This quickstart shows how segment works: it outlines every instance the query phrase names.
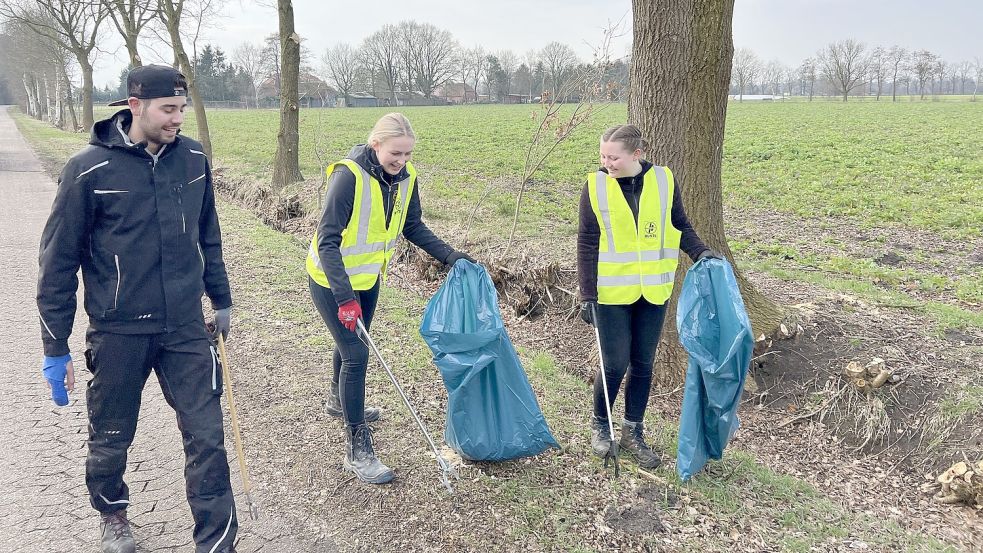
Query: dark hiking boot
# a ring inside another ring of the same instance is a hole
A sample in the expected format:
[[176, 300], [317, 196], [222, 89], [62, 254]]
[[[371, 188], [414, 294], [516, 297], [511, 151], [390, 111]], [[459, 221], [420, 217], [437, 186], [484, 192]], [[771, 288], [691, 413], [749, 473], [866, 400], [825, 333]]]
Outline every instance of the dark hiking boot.
[[354, 473], [359, 480], [372, 484], [383, 484], [392, 481], [395, 474], [374, 455], [373, 442], [370, 428], [365, 423], [357, 426], [346, 428], [347, 440], [346, 454], [343, 464], [345, 469]]
[[591, 446], [595, 455], [602, 458], [607, 456], [611, 450], [612, 443], [612, 439], [609, 425], [607, 420], [595, 417], [592, 420]]
[[[325, 403], [325, 412], [329, 415], [334, 417], [343, 418], [343, 412], [339, 395], [339, 390], [337, 384], [332, 383], [328, 397]], [[375, 422], [381, 418], [381, 409], [374, 407], [366, 407], [364, 411], [364, 419], [366, 423]]]
[[662, 464], [661, 457], [646, 444], [643, 438], [643, 434], [644, 426], [642, 422], [633, 422], [625, 420], [622, 426], [622, 433], [620, 441], [621, 450], [630, 454], [636, 461], [639, 466], [643, 468], [655, 468]]
[[102, 514], [100, 528], [102, 536], [101, 541], [101, 549], [102, 553], [136, 553], [135, 541], [132, 535], [129, 523], [127, 519], [125, 509], [108, 514]]

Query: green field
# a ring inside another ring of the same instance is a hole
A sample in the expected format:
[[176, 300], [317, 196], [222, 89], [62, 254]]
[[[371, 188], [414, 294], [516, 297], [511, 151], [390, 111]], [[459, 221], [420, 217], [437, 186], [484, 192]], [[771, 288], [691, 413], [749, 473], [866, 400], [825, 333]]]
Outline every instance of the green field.
[[[983, 102], [864, 102], [730, 103], [722, 165], [725, 199], [731, 206], [750, 205], [805, 215], [846, 216], [868, 224], [900, 223], [958, 238], [980, 238], [983, 217]], [[427, 194], [473, 202], [492, 182], [497, 185], [496, 201], [507, 207], [522, 168], [526, 145], [537, 123], [531, 116], [537, 106], [418, 107], [402, 109], [414, 124], [419, 139], [414, 156], [430, 190]], [[546, 215], [560, 225], [573, 225], [584, 174], [597, 166], [597, 138], [605, 127], [626, 120], [625, 105], [609, 105], [591, 122], [558, 148], [538, 176], [531, 213]], [[216, 160], [257, 179], [266, 180], [275, 149], [278, 111], [214, 111], [210, 119]], [[352, 144], [364, 141], [373, 123], [386, 109], [327, 109], [301, 111], [301, 169], [310, 179], [322, 164], [344, 156]], [[194, 120], [186, 122], [187, 133], [194, 135]]]

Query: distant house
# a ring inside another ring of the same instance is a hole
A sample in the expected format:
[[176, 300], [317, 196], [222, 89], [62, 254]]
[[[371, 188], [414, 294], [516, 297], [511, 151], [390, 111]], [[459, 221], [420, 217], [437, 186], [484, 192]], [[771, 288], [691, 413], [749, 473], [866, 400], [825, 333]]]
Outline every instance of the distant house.
[[418, 91], [413, 91], [409, 92], [397, 92], [396, 94], [397, 106], [428, 106], [436, 104], [433, 99], [425, 97], [424, 94]]
[[519, 104], [526, 103], [527, 99], [526, 95], [520, 94], [506, 94], [503, 99], [503, 104]]
[[[384, 105], [383, 101], [375, 96], [365, 92], [355, 92], [348, 94], [347, 107], [378, 107]], [[340, 107], [346, 107], [346, 101], [344, 96], [339, 96], [337, 105]]]
[[442, 99], [451, 104], [457, 104], [472, 103], [477, 101], [477, 95], [473, 87], [464, 83], [448, 82], [434, 90], [434, 96]]
[[[335, 89], [313, 74], [302, 72], [298, 78], [299, 107], [308, 108], [333, 107], [337, 105], [338, 94]], [[257, 95], [261, 106], [270, 107], [278, 107], [280, 103], [278, 83], [272, 75], [261, 83]]]
[[738, 94], [733, 94], [729, 95], [729, 100], [761, 101], [780, 101], [785, 99], [783, 95], [760, 94], [744, 94], [743, 97]]

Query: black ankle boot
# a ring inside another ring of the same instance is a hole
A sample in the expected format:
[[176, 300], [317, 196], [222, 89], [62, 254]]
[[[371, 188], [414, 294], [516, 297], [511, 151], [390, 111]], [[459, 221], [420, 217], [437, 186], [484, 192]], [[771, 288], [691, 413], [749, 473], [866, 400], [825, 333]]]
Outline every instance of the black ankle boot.
[[136, 553], [135, 541], [132, 535], [130, 527], [125, 510], [121, 510], [108, 514], [102, 514], [100, 526], [101, 534], [101, 549], [102, 553]]
[[344, 463], [344, 469], [352, 472], [363, 482], [374, 484], [383, 484], [392, 481], [395, 474], [374, 455], [371, 431], [367, 424], [361, 424], [354, 427], [346, 427], [347, 445]]
[[640, 467], [645, 468], [655, 468], [662, 464], [661, 457], [646, 444], [643, 438], [644, 427], [642, 422], [633, 422], [625, 420], [622, 426], [622, 432], [620, 442], [621, 451], [627, 452], [633, 456]]
[[[340, 399], [339, 389], [337, 383], [332, 382], [325, 404], [325, 412], [329, 415], [334, 417], [343, 418], [343, 412]], [[381, 409], [374, 407], [366, 407], [364, 410], [364, 420], [368, 423], [375, 422], [381, 418]]]

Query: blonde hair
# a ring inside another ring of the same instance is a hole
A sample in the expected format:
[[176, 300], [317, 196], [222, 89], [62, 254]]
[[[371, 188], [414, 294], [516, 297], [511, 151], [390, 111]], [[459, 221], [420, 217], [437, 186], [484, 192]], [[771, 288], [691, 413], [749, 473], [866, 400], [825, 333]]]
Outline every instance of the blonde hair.
[[649, 144], [642, 136], [641, 130], [637, 127], [629, 124], [618, 125], [608, 128], [601, 136], [603, 142], [621, 142], [629, 152], [633, 152], [636, 150], [640, 150], [644, 153], [648, 152]]
[[370, 146], [382, 143], [389, 139], [406, 136], [415, 140], [416, 136], [408, 119], [401, 113], [393, 112], [385, 115], [378, 120], [372, 129], [368, 137], [367, 142]]

